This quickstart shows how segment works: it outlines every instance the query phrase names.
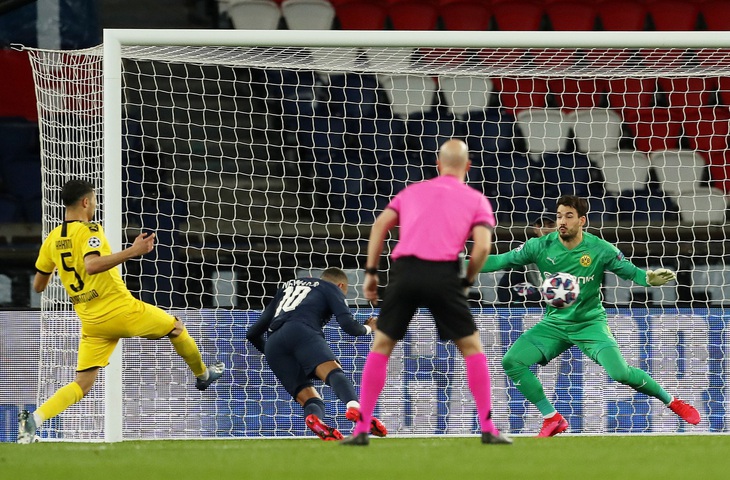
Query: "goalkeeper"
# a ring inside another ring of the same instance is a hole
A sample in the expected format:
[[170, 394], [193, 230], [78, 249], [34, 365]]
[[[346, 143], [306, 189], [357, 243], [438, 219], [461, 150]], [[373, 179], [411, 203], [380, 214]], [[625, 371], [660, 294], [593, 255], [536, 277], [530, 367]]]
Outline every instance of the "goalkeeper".
[[[348, 288], [348, 276], [339, 268], [332, 267], [325, 270], [319, 279], [308, 277], [288, 281], [278, 289], [272, 301], [267, 305], [258, 321], [248, 329], [246, 337], [265, 357], [275, 375], [289, 394], [301, 405], [304, 411], [305, 424], [324, 441], [340, 440], [344, 437], [338, 430], [323, 423], [325, 404], [312, 384], [312, 379], [318, 378], [331, 387], [335, 394], [347, 406], [345, 417], [353, 422], [358, 420], [360, 407], [353, 384], [346, 376], [324, 337], [322, 329], [334, 315], [343, 330], [353, 336], [369, 335], [376, 327], [376, 317], [370, 317], [363, 326], [355, 321], [345, 299]], [[370, 423], [370, 433], [380, 437], [387, 436], [387, 428], [374, 416]]]
[[600, 292], [605, 270], [644, 286], [660, 286], [675, 279], [675, 274], [666, 269], [644, 271], [633, 264], [613, 245], [583, 230], [589, 205], [585, 199], [566, 195], [557, 201], [557, 231], [541, 237], [529, 239], [523, 246], [504, 254], [490, 255], [481, 271], [489, 272], [536, 263], [543, 277], [552, 273], [565, 272], [574, 275], [580, 284], [580, 293], [574, 305], [561, 309], [547, 306], [544, 318], [536, 325], [522, 334], [508, 350], [502, 361], [505, 372], [524, 396], [537, 407], [545, 419], [537, 437], [551, 437], [568, 429], [568, 423], [547, 398], [540, 382], [530, 368], [535, 364], [545, 365], [572, 346], [577, 345], [584, 354], [603, 367], [612, 379], [660, 400], [685, 421], [692, 424], [700, 423], [700, 415], [694, 407], [670, 395], [646, 372], [627, 364], [607, 324], [606, 312], [601, 302]]

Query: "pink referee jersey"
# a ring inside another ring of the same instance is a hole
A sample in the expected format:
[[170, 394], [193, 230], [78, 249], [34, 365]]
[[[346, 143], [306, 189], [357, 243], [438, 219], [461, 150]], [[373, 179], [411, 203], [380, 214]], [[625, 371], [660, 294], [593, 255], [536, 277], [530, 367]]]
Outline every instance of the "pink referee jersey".
[[410, 185], [395, 196], [387, 206], [398, 213], [400, 230], [398, 242], [391, 256], [394, 259], [406, 256], [414, 256], [420, 259], [430, 261], [456, 261], [475, 225], [482, 225], [492, 228], [496, 223], [491, 205], [486, 197], [453, 176], [446, 175]]

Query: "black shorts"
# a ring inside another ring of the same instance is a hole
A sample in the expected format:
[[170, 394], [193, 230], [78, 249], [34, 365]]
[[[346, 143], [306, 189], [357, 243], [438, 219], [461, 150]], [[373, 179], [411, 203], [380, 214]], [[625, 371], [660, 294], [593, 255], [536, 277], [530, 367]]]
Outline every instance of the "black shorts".
[[269, 335], [265, 345], [265, 357], [274, 374], [281, 382], [286, 391], [294, 398], [303, 389], [313, 385], [311, 380], [315, 378], [315, 370], [317, 366], [328, 361], [337, 360], [322, 334], [306, 325], [295, 321], [290, 321], [285, 323], [277, 330]]
[[439, 262], [427, 261], [412, 257], [402, 257], [395, 261], [390, 272], [390, 280], [385, 292], [377, 328], [394, 340], [400, 340], [404, 338], [411, 320], [419, 307], [427, 307], [434, 317], [440, 340], [456, 340], [470, 335], [477, 331], [459, 275], [459, 262]]

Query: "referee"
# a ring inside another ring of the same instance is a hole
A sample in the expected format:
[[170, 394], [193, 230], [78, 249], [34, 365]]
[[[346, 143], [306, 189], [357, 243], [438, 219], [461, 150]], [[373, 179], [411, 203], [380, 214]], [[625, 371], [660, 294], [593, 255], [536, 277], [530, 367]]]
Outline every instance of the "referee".
[[[399, 241], [391, 256], [394, 262], [372, 347], [363, 370], [360, 398], [360, 418], [352, 434], [340, 442], [345, 445], [368, 445], [372, 413], [386, 380], [388, 360], [397, 342], [404, 338], [412, 317], [419, 307], [427, 307], [433, 315], [440, 339], [454, 341], [465, 359], [468, 384], [476, 403], [482, 435], [482, 444], [511, 444], [512, 440], [499, 432], [491, 420], [491, 391], [489, 371], [477, 328], [468, 306], [466, 293], [488, 256], [495, 219], [489, 201], [480, 193], [464, 184], [470, 164], [467, 146], [462, 140], [450, 139], [441, 146], [437, 160], [439, 177], [410, 185], [395, 196], [374, 222], [369, 239], [364, 288], [366, 297], [374, 304], [377, 300], [378, 275], [377, 268], [386, 235], [396, 225], [400, 226]], [[466, 277], [460, 275], [461, 267], [459, 258], [469, 236], [474, 240]]]

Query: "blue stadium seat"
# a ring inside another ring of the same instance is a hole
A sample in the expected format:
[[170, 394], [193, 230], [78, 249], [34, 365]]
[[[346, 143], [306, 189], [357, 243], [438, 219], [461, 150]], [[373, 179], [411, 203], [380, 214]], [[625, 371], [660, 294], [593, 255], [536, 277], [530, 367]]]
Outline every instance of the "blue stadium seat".
[[587, 156], [579, 153], [544, 153], [542, 157], [541, 171], [543, 178], [546, 197], [557, 198], [563, 195], [576, 195], [587, 198], [591, 192], [591, 164]]
[[356, 135], [359, 141], [361, 159], [363, 163], [373, 165], [377, 164], [377, 158], [386, 152], [390, 152], [396, 150], [403, 150], [405, 146], [406, 125], [404, 120], [396, 117], [394, 118], [383, 117], [374, 119], [364, 118], [360, 119], [357, 131], [349, 130], [347, 131]]
[[424, 165], [435, 164], [436, 155], [441, 145], [446, 141], [456, 136], [460, 136], [457, 123], [453, 117], [447, 114], [440, 115], [438, 112], [434, 111], [423, 115], [419, 114], [409, 117], [406, 123], [406, 144], [407, 148], [419, 153]]
[[617, 200], [617, 208], [619, 221], [631, 222], [631, 224], [639, 224], [654, 223], [661, 224], [667, 221], [678, 221], [679, 218], [678, 209], [671, 201], [668, 197], [664, 197], [660, 192], [650, 190], [648, 189], [635, 192], [633, 196], [619, 196]]
[[377, 159], [378, 176], [377, 189], [378, 193], [387, 197], [391, 197], [401, 191], [407, 185], [424, 179], [424, 172], [422, 162], [420, 156], [413, 153], [400, 150], [396, 150], [388, 152], [382, 152]]
[[39, 133], [37, 124], [21, 118], [10, 117], [12, 118], [0, 118], [0, 161], [11, 160], [32, 153], [38, 154], [39, 150]]

